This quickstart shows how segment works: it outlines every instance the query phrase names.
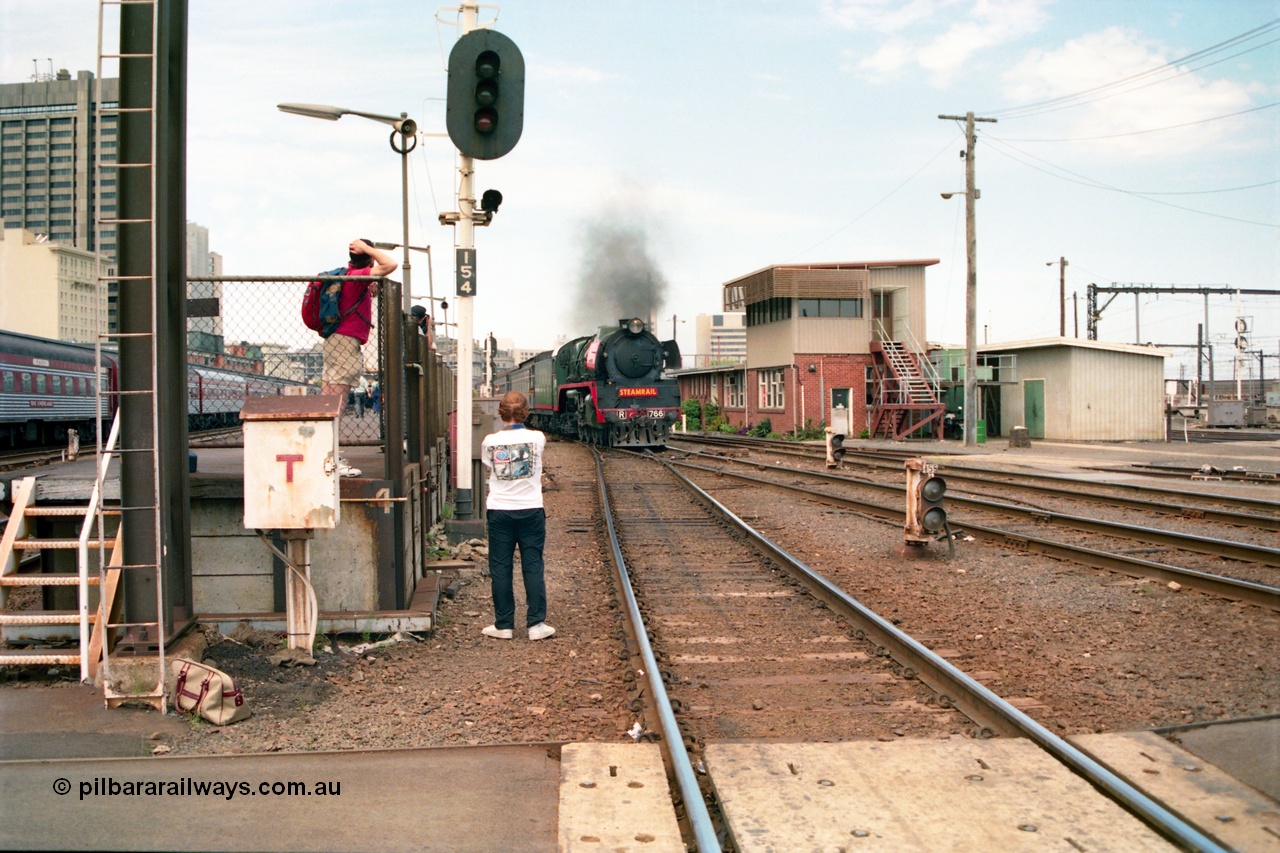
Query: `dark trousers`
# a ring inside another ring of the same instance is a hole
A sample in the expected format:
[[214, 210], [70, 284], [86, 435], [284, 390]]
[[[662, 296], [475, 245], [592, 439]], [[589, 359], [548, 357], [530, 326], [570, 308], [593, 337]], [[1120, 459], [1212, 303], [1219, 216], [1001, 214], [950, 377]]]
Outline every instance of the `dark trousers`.
[[531, 627], [545, 620], [546, 604], [543, 552], [545, 541], [546, 519], [544, 508], [523, 510], [487, 510], [487, 518], [490, 574], [495, 613], [495, 627], [499, 629], [514, 629], [515, 607], [513, 588], [513, 569], [515, 549], [519, 545], [524, 589], [527, 607], [526, 627]]

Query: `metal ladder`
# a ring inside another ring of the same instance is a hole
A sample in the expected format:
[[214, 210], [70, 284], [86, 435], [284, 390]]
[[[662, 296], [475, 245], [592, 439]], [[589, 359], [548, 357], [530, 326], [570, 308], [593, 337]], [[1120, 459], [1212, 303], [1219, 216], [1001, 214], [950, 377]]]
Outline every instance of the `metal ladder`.
[[[102, 78], [104, 60], [149, 62], [151, 102], [146, 106], [105, 108], [99, 97], [95, 114], [95, 193], [94, 197], [97, 312], [95, 354], [100, 373], [96, 387], [99, 424], [105, 412], [110, 411], [118, 423], [120, 404], [127, 396], [149, 397], [151, 404], [150, 446], [136, 446], [141, 437], [126, 434], [119, 438], [121, 461], [135, 453], [150, 457], [152, 479], [151, 504], [128, 506], [134, 496], [125, 494], [122, 481], [120, 508], [121, 540], [126, 519], [149, 514], [154, 563], [131, 564], [108, 560], [103, 542], [99, 541], [100, 588], [119, 582], [123, 572], [149, 572], [156, 593], [155, 622], [112, 622], [106, 595], [100, 596], [98, 621], [108, 642], [115, 632], [123, 631], [156, 644], [156, 655], [138, 656], [127, 668], [104, 647], [99, 682], [103, 685], [105, 702], [109, 708], [127, 701], [142, 701], [165, 712], [165, 600], [161, 562], [163, 547], [159, 459], [156, 441], [159, 435], [157, 318], [156, 301], [157, 239], [155, 221], [157, 202], [157, 77], [156, 46], [159, 33], [158, 0], [99, 0], [97, 75]], [[121, 282], [150, 282], [152, 295], [149, 331], [124, 333], [102, 327], [102, 318], [113, 281], [119, 289]], [[133, 113], [147, 113], [150, 118], [150, 152], [146, 162], [117, 162], [104, 166], [102, 135], [104, 116], [116, 116], [117, 141], [120, 137], [120, 117]], [[141, 170], [149, 176], [149, 204], [147, 217], [126, 219], [102, 215], [102, 177], [109, 170], [118, 178], [127, 170]], [[152, 21], [150, 53], [122, 54], [118, 44], [115, 53], [104, 52], [104, 22], [109, 8], [115, 7], [121, 15], [130, 6], [149, 6]], [[123, 391], [120, 381], [111, 382], [111, 373], [102, 371], [104, 342], [115, 342], [119, 346], [127, 338], [148, 340], [150, 345], [150, 387]], [[108, 273], [102, 247], [104, 230], [113, 229], [118, 249], [122, 226], [146, 227], [150, 245], [148, 268], [144, 274], [120, 275], [118, 266]], [[95, 450], [99, 464], [95, 494], [102, 494], [109, 460], [109, 447], [105, 447], [98, 429]], [[99, 530], [105, 529], [101, 501], [97, 507]], [[126, 95], [122, 76], [121, 96]]]
[[[101, 508], [100, 476], [88, 506], [42, 506], [37, 503], [37, 476], [28, 476], [15, 483], [10, 516], [0, 543], [0, 623], [7, 643], [35, 647], [0, 651], [0, 666], [45, 665], [79, 665], [80, 682], [94, 681], [106, 639], [101, 614], [113, 610], [118, 572], [109, 573], [104, 581], [101, 567], [91, 568], [90, 553], [100, 557], [109, 545], [112, 565], [117, 565], [121, 557], [118, 530], [114, 535], [103, 528], [107, 516], [116, 516], [119, 512]], [[34, 609], [11, 612], [5, 609], [11, 590], [18, 588], [78, 587], [78, 610]], [[36, 535], [40, 518], [70, 520], [83, 518], [78, 539]], [[48, 572], [44, 553], [75, 549], [77, 572]], [[78, 649], [69, 649], [68, 625], [78, 627]], [[90, 587], [97, 587], [101, 592], [99, 604], [91, 604]], [[113, 444], [119, 425], [114, 425], [108, 445]], [[99, 463], [103, 469], [111, 462], [109, 453]], [[22, 571], [33, 564], [38, 571]]]

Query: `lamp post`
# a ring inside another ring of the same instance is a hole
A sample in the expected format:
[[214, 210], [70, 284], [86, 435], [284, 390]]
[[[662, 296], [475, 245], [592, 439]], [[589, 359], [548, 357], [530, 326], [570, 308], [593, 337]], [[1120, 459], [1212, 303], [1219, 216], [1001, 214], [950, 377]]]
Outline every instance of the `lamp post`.
[[942, 199], [949, 200], [955, 195], [966, 196], [967, 267], [966, 290], [966, 344], [963, 405], [964, 409], [963, 429], [965, 447], [975, 446], [977, 437], [976, 428], [979, 409], [977, 383], [976, 326], [976, 240], [974, 228], [974, 201], [980, 197], [980, 190], [973, 188], [970, 180], [970, 191], [941, 193]]
[[411, 306], [411, 267], [409, 251], [409, 220], [407, 156], [417, 145], [417, 124], [404, 112], [399, 117], [318, 104], [285, 103], [277, 105], [281, 112], [334, 121], [348, 114], [391, 125], [393, 129], [389, 141], [392, 150], [401, 155], [402, 189], [403, 260], [402, 264], [403, 294], [403, 310], [407, 314]]
[[[397, 287], [401, 287], [400, 310], [397, 317], [393, 302], [382, 301], [381, 306], [386, 313], [385, 334], [381, 340], [383, 354], [383, 422], [388, 438], [384, 446], [384, 475], [391, 483], [392, 498], [402, 499], [408, 487], [404, 481], [406, 445], [398, 436], [406, 434], [406, 403], [408, 399], [405, 372], [404, 318], [411, 314], [411, 277], [408, 199], [408, 155], [417, 145], [417, 124], [403, 112], [398, 117], [325, 105], [289, 103], [277, 105], [281, 112], [334, 121], [345, 115], [353, 115], [393, 126], [389, 141], [392, 150], [401, 155], [402, 188], [403, 268], [402, 287], [393, 281], [387, 282], [391, 296], [395, 296]], [[407, 605], [404, 599], [406, 566], [403, 551], [397, 547], [393, 568], [395, 593], [394, 606], [398, 609]], [[402, 504], [396, 503], [393, 515], [393, 536], [396, 543], [405, 541], [405, 512]]]
[[1052, 266], [1056, 263], [1060, 266], [1060, 291], [1059, 295], [1060, 311], [1060, 337], [1065, 337], [1065, 267], [1069, 264], [1064, 257], [1060, 257], [1058, 262], [1046, 262], [1046, 266]]

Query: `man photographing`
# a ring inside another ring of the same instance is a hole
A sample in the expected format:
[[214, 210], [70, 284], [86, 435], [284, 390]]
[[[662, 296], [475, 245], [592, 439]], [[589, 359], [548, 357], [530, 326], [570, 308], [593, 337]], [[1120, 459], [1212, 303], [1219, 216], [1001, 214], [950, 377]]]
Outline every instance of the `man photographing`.
[[[322, 394], [340, 396], [345, 411], [349, 391], [358, 382], [363, 370], [362, 346], [366, 343], [373, 325], [372, 312], [372, 299], [377, 291], [377, 282], [350, 281], [344, 282], [338, 300], [341, 319], [331, 335], [324, 339], [323, 354]], [[349, 245], [349, 261], [344, 274], [352, 276], [387, 276], [398, 268], [397, 262], [388, 254], [364, 239], [355, 239]], [[338, 469], [340, 476], [360, 476], [360, 470], [352, 467], [340, 456]]]

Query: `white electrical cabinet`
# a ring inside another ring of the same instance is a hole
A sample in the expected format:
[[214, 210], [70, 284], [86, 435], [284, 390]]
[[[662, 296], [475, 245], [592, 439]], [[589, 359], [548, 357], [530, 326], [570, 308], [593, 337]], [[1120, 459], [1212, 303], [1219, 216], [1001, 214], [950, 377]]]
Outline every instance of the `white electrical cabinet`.
[[248, 397], [241, 412], [244, 436], [244, 524], [247, 529], [335, 529], [340, 519], [340, 478], [337, 470], [338, 452], [338, 425], [344, 399], [337, 395]]

